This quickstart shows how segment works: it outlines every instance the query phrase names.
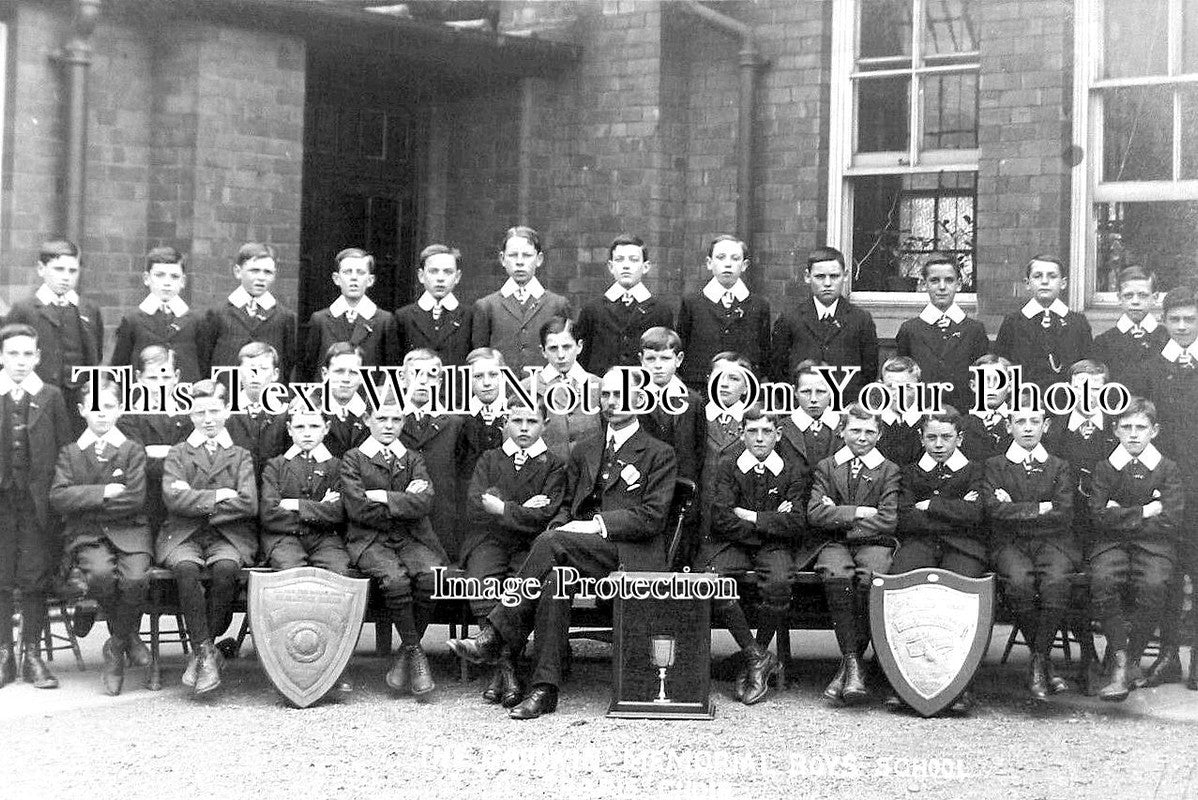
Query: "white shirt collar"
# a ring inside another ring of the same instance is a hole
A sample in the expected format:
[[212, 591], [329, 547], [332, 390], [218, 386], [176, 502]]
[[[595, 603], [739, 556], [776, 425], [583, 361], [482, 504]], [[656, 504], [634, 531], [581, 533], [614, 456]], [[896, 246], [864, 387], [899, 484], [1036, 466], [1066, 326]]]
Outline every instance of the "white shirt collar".
[[[311, 450], [311, 459], [316, 463], [322, 463], [332, 458], [332, 454], [328, 450], [325, 445], [320, 444]], [[302, 449], [297, 445], [292, 445], [284, 454], [285, 460], [291, 460], [301, 455]]]
[[900, 420], [909, 427], [914, 427], [919, 421], [922, 415], [918, 410], [912, 409], [900, 414], [892, 408], [888, 406], [879, 415], [880, 419], [888, 425], [894, 425]]
[[[579, 384], [589, 381], [593, 376], [589, 373], [576, 361], [564, 376], [566, 380]], [[538, 374], [539, 379], [545, 387], [557, 380], [560, 373], [552, 366], [546, 365]]]
[[[871, 469], [877, 469], [885, 460], [884, 456], [875, 447], [861, 457], [862, 461], [867, 468]], [[834, 455], [834, 462], [837, 466], [841, 466], [852, 461], [855, 457], [850, 448], [846, 445], [839, 449]]]
[[[354, 308], [358, 315], [367, 320], [372, 319], [377, 311], [377, 306], [368, 296], [363, 296]], [[337, 297], [329, 307], [329, 314], [334, 317], [339, 317], [344, 315], [350, 307], [346, 299], [343, 295]]]
[[656, 396], [660, 396], [664, 392], [668, 391], [675, 396], [679, 396], [687, 394], [687, 387], [675, 374], [665, 386], [659, 386], [651, 381], [643, 387], [644, 389]]
[[746, 448], [736, 460], [736, 464], [743, 474], [747, 474], [760, 464], [761, 464], [775, 476], [779, 475], [782, 470], [784, 465], [783, 461], [776, 450], [771, 451], [764, 461], [760, 461]]
[[228, 297], [228, 301], [234, 306], [240, 309], [244, 309], [247, 304], [251, 299], [255, 301], [258, 307], [264, 310], [268, 310], [274, 307], [277, 302], [273, 295], [268, 291], [256, 298], [251, 297], [247, 291], [242, 286], [238, 286]]
[[818, 420], [814, 419], [800, 406], [791, 413], [790, 418], [798, 429], [805, 432], [818, 424], [825, 426], [832, 430], [836, 430], [840, 423], [841, 414], [827, 407]]
[[1005, 453], [1006, 458], [1013, 463], [1021, 464], [1029, 458], [1037, 462], [1042, 463], [1046, 462], [1048, 454], [1042, 444], [1038, 444], [1033, 450], [1029, 452], [1013, 441]]
[[[417, 299], [417, 304], [419, 308], [427, 312], [431, 312], [438, 301], [427, 290]], [[458, 308], [459, 304], [458, 300], [453, 292], [449, 292], [440, 302], [443, 309], [453, 312]]]
[[[526, 454], [528, 458], [535, 458], [547, 452], [547, 446], [543, 438], [539, 438], [525, 450]], [[510, 438], [505, 438], [502, 447], [503, 452], [511, 458], [522, 449]]]
[[359, 417], [364, 416], [368, 409], [365, 401], [362, 396], [356, 393], [352, 395], [349, 401], [343, 405], [337, 401], [330, 391], [329, 400], [329, 410], [342, 419], [342, 415], [339, 410], [343, 409], [344, 411]]
[[[1132, 456], [1121, 443], [1114, 450], [1108, 458], [1109, 463], [1117, 470], [1122, 471], [1132, 460]], [[1150, 470], [1155, 470], [1162, 459], [1160, 452], [1149, 442], [1138, 458], [1140, 462]]]
[[839, 304], [839, 297], [829, 306], [825, 306], [813, 297], [811, 301], [814, 305], [817, 315], [817, 319], [834, 318]]
[[505, 391], [501, 385], [500, 392], [495, 401], [485, 405], [476, 395], [471, 395], [469, 403], [469, 410], [471, 415], [477, 415], [486, 410], [497, 417], [502, 416], [507, 413]]
[[403, 456], [407, 452], [405, 447], [397, 438], [385, 446], [371, 435], [359, 446], [359, 451], [368, 458], [373, 458], [386, 449], [390, 451], [394, 457], [398, 458]]
[[[203, 447], [208, 439], [202, 431], [198, 430], [193, 430], [186, 440], [189, 445], [196, 448]], [[225, 449], [233, 447], [233, 443], [230, 435], [226, 429], [222, 429], [215, 438], [218, 447]]]
[[605, 443], [614, 436], [615, 440], [614, 450], [618, 452], [628, 439], [639, 430], [639, 422], [634, 418], [632, 423], [620, 429], [615, 429], [609, 425], [606, 428], [604, 436]]
[[1021, 312], [1026, 318], [1031, 319], [1043, 314], [1047, 310], [1063, 318], [1067, 315], [1069, 310], [1066, 304], [1058, 298], [1046, 309], [1035, 299], [1033, 298], [1022, 307]]
[[1171, 338], [1161, 351], [1161, 356], [1167, 360], [1176, 363], [1183, 352], [1189, 352], [1192, 359], [1198, 360], [1198, 339], [1187, 348], [1184, 349]]
[[[1123, 314], [1116, 322], [1116, 327], [1120, 332], [1125, 334], [1132, 330], [1135, 325], [1127, 314]], [[1147, 333], [1152, 333], [1158, 326], [1158, 322], [1152, 314], [1148, 313], [1140, 323], [1140, 327]]]
[[610, 301], [619, 301], [623, 298], [625, 291], [630, 292], [637, 303], [643, 303], [651, 297], [651, 293], [643, 283], [637, 283], [631, 289], [625, 290], [618, 282], [611, 285], [604, 295], [605, 298]]
[[734, 299], [739, 302], [743, 302], [750, 294], [748, 287], [744, 283], [742, 279], [738, 279], [730, 289], [725, 289], [714, 276], [704, 287], [702, 291], [705, 297], [713, 303], [721, 303], [725, 292], [730, 291]]
[[102, 440], [107, 444], [115, 448], [119, 448], [126, 440], [125, 435], [118, 429], [114, 427], [102, 436], [98, 437], [89, 429], [84, 431], [77, 441], [77, 445], [81, 451], [85, 451], [96, 446], [96, 442]]
[[[35, 293], [35, 297], [44, 305], [55, 305], [59, 297], [44, 282]], [[60, 297], [66, 300], [69, 304], [78, 307], [80, 300], [78, 293], [74, 290], [69, 290]]]
[[[968, 465], [969, 461], [960, 449], [956, 449], [944, 463], [944, 466], [954, 473], [958, 472], [963, 468]], [[917, 463], [920, 469], [926, 472], [932, 472], [938, 465], [934, 458], [929, 454], [925, 452], [921, 457]]]
[[[535, 275], [534, 275], [524, 287], [529, 296], [535, 299], [540, 299], [545, 292], [544, 288]], [[506, 298], [513, 296], [519, 287], [513, 278], [509, 278], [503, 285], [500, 290], [500, 295]]]
[[[36, 373], [30, 373], [19, 385], [20, 388], [28, 395], [32, 396], [40, 392], [44, 385], [44, 383]], [[18, 386], [14, 383], [9, 375], [4, 371], [0, 370], [0, 396], [8, 395]]]
[[709, 401], [705, 407], [705, 415], [708, 422], [714, 421], [721, 416], [726, 415], [730, 416], [739, 423], [742, 419], [745, 408], [743, 401], [739, 401], [726, 409], [722, 408], [713, 401]]
[[1095, 414], [1091, 417], [1084, 416], [1076, 409], [1071, 412], [1067, 425], [1069, 431], [1077, 431], [1084, 423], [1089, 422], [1100, 429], [1104, 427], [1104, 419], [1101, 412]]
[[984, 421], [994, 413], [1005, 419], [1010, 416], [1011, 410], [1008, 404], [1004, 402], [994, 409], [985, 409], [979, 410], [971, 408], [968, 413]]
[[[164, 303], [159, 298], [150, 293], [138, 306], [139, 310], [148, 315], [152, 315], [156, 313], [163, 307]], [[174, 316], [179, 317], [185, 315], [189, 309], [188, 305], [177, 295], [168, 300], [165, 304]]]
[[919, 318], [926, 323], [930, 325], [936, 325], [943, 315], [947, 315], [951, 322], [958, 324], [967, 317], [963, 311], [954, 301], [946, 311], [942, 312], [931, 303], [928, 303], [920, 313]]

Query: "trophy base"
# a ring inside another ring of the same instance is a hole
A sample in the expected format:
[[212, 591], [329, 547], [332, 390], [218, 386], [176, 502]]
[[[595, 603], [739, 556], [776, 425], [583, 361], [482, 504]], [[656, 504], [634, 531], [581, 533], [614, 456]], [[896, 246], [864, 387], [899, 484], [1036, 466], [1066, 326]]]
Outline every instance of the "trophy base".
[[611, 704], [606, 716], [612, 718], [673, 719], [710, 720], [716, 715], [714, 705], [710, 699], [701, 703], [692, 702], [662, 701], [618, 701]]

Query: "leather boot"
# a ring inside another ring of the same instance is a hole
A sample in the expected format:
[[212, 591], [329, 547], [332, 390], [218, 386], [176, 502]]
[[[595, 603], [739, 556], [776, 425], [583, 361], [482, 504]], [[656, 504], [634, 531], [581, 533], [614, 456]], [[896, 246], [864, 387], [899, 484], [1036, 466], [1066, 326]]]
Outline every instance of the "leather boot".
[[762, 700], [768, 691], [770, 678], [777, 676], [780, 670], [780, 665], [776, 656], [768, 650], [764, 650], [755, 644], [745, 649], [746, 671], [746, 683], [742, 701], [746, 705], [752, 705]]
[[502, 698], [502, 680], [498, 663], [494, 668], [488, 685], [482, 694], [483, 699], [488, 703], [493, 704], [499, 704]]
[[125, 661], [126, 649], [124, 640], [115, 636], [109, 638], [103, 646], [102, 653], [104, 662], [101, 671], [101, 678], [104, 689], [107, 694], [113, 696], [119, 695], [122, 691], [125, 671]]
[[1028, 687], [1031, 694], [1036, 700], [1047, 700], [1049, 689], [1044, 657], [1039, 654], [1032, 654], [1029, 670], [1029, 682]]
[[975, 704], [974, 698], [970, 689], [966, 688], [957, 699], [950, 705], [949, 710], [954, 713], [965, 714], [969, 713], [973, 708]]
[[869, 691], [864, 682], [864, 668], [860, 656], [856, 653], [851, 653], [845, 657], [845, 666], [844, 685], [840, 698], [847, 704], [855, 704], [867, 700], [869, 696]]
[[1145, 677], [1144, 685], [1148, 687], [1154, 687], [1173, 682], [1180, 682], [1182, 678], [1179, 652], [1177, 646], [1171, 646], [1164, 649], [1149, 669]]
[[504, 646], [497, 667], [500, 682], [501, 698], [501, 704], [506, 708], [511, 708], [517, 705], [523, 698], [523, 689], [517, 674], [515, 662], [515, 654], [510, 647]]
[[1044, 668], [1048, 687], [1051, 693], [1055, 694], [1070, 691], [1071, 687], [1065, 678], [1056, 674], [1052, 661], [1051, 654], [1044, 656]]
[[409, 652], [408, 657], [412, 694], [418, 699], [423, 699], [427, 697], [435, 690], [436, 686], [432, 678], [431, 668], [424, 652], [419, 645], [412, 645], [408, 647]]
[[737, 669], [733, 687], [733, 698], [742, 702], [748, 685], [748, 667], [742, 658], [742, 663]]
[[209, 639], [201, 643], [198, 655], [198, 664], [193, 695], [198, 697], [211, 692], [221, 685], [221, 658], [214, 643]]
[[129, 665], [136, 667], [144, 667], [149, 666], [151, 659], [151, 655], [148, 648], [137, 633], [131, 633], [125, 639], [126, 651], [126, 655]]
[[498, 661], [503, 647], [503, 639], [492, 626], [486, 626], [481, 629], [478, 634], [469, 639], [450, 639], [447, 643], [449, 647], [457, 656], [473, 663], [494, 664]]
[[402, 645], [391, 667], [386, 674], [385, 679], [387, 686], [394, 691], [403, 694], [408, 692], [410, 688], [410, 663], [409, 656], [410, 652], [407, 646]]
[[16, 664], [12, 644], [0, 646], [0, 688], [15, 681], [16, 677]]
[[840, 700], [844, 689], [846, 670], [846, 657], [842, 657], [838, 670], [831, 681], [823, 692], [824, 696], [830, 700]]
[[1127, 699], [1129, 692], [1127, 680], [1127, 652], [1123, 650], [1117, 650], [1110, 655], [1110, 667], [1108, 679], [1105, 685], [1099, 690], [1098, 695], [1102, 700], [1110, 702], [1121, 702]]
[[509, 712], [509, 716], [513, 719], [533, 719], [556, 711], [558, 700], [558, 692], [557, 687], [549, 684], [535, 684], [525, 698]]
[[58, 679], [52, 674], [38, 652], [36, 644], [26, 644], [26, 653], [22, 666], [22, 676], [24, 681], [39, 689], [56, 689], [59, 685]]
[[188, 656], [184, 672], [181, 678], [181, 683], [188, 688], [195, 688], [199, 659], [198, 652], [193, 648]]

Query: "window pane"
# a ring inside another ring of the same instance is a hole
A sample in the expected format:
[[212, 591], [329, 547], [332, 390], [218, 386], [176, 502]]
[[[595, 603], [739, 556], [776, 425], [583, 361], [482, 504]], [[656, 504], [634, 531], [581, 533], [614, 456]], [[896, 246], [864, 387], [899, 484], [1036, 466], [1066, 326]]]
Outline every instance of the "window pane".
[[855, 264], [852, 288], [856, 291], [920, 291], [920, 270], [929, 255], [940, 251], [959, 258], [964, 274], [964, 291], [974, 291], [974, 263], [976, 219], [976, 173], [942, 173], [899, 176], [871, 176], [853, 179], [853, 255]]
[[857, 85], [857, 152], [905, 151], [908, 147], [908, 119], [909, 77], [893, 77], [858, 80]]
[[1192, 2], [1183, 4], [1183, 25], [1184, 29], [1182, 33], [1183, 71], [1189, 73], [1198, 72], [1198, 4]]
[[1187, 180], [1198, 179], [1198, 133], [1198, 99], [1198, 90], [1190, 89], [1179, 92], [1180, 106], [1181, 128], [1183, 134], [1181, 138], [1181, 152], [1180, 177]]
[[1097, 227], [1098, 257], [1097, 291], [1117, 291], [1117, 272], [1127, 265], [1138, 264], [1157, 274], [1157, 290], [1166, 291], [1180, 284], [1194, 285], [1198, 280], [1198, 201], [1181, 202], [1097, 203], [1093, 209]]
[[976, 148], [978, 128], [978, 76], [974, 73], [927, 75], [923, 81], [923, 106], [924, 120], [923, 149], [937, 149]]
[[875, 58], [901, 56], [911, 57], [912, 17], [912, 0], [861, 0], [859, 8], [860, 20], [858, 52], [860, 58]]
[[1108, 90], [1104, 95], [1103, 122], [1104, 144], [1104, 165], [1103, 180], [1108, 182], [1127, 181], [1172, 180], [1172, 90], [1166, 87], [1132, 87]]
[[978, 51], [979, 46], [974, 19], [974, 0], [927, 0], [925, 7], [924, 57], [964, 52]]
[[1165, 74], [1167, 70], [1167, 12], [1168, 0], [1108, 0], [1105, 4], [1105, 63], [1106, 77], [1110, 78]]

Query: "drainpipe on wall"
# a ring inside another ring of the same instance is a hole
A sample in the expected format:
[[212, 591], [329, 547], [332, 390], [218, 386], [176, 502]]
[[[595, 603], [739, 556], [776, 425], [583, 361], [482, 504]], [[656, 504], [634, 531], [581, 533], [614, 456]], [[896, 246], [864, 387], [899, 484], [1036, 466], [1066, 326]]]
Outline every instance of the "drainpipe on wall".
[[[747, 243], [752, 253], [752, 235], [755, 225], [752, 213], [753, 205], [753, 118], [758, 71], [762, 64], [751, 26], [701, 4], [696, 0], [686, 0], [677, 7], [693, 14], [715, 27], [740, 39], [739, 63], [740, 77], [737, 152], [737, 235]], [[755, 284], [761, 278], [758, 270], [750, 270], [747, 274]]]
[[72, 36], [54, 58], [66, 67], [67, 79], [66, 137], [67, 141], [63, 219], [63, 235], [78, 245], [82, 239], [85, 190], [85, 153], [87, 126], [87, 85], [92, 56], [91, 36], [98, 22], [102, 0], [73, 0]]

